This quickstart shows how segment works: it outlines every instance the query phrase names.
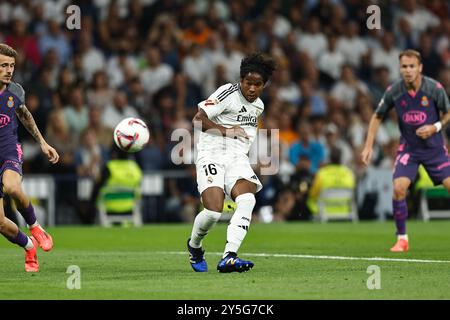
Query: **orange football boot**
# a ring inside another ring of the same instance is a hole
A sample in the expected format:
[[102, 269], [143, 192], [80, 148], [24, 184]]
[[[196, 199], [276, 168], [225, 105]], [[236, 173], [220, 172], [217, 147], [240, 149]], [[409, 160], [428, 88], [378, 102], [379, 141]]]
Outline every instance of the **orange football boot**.
[[36, 226], [30, 229], [30, 231], [39, 244], [40, 247], [45, 251], [50, 251], [53, 247], [53, 241], [51, 236], [39, 225]]
[[38, 261], [37, 252], [38, 244], [36, 240], [32, 235], [30, 238], [32, 241], [34, 246], [33, 248], [29, 250], [25, 250], [25, 268], [26, 272], [38, 272], [39, 270], [39, 265]]
[[409, 244], [408, 240], [404, 239], [398, 239], [396, 243], [390, 250], [392, 252], [407, 252], [409, 249]]

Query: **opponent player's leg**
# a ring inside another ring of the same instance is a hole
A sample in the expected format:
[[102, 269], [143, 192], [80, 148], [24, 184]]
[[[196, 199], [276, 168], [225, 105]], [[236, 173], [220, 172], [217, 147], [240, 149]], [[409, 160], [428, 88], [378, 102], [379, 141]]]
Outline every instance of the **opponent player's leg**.
[[412, 181], [405, 177], [401, 177], [394, 180], [393, 209], [393, 216], [395, 221], [397, 232], [396, 231], [397, 238], [397, 242], [391, 249], [392, 252], [404, 252], [408, 251], [409, 247], [408, 236], [406, 232], [406, 222], [408, 215], [408, 210], [406, 200], [408, 189]]
[[7, 239], [11, 242], [20, 246], [25, 249], [25, 270], [28, 272], [36, 272], [39, 270], [39, 266], [37, 257], [36, 253], [37, 249], [37, 242], [33, 237], [29, 237], [22, 232], [15, 223], [5, 217], [3, 206], [3, 198], [0, 197], [0, 233]]
[[22, 188], [22, 176], [14, 170], [6, 169], [3, 173], [2, 182], [4, 187], [5, 193], [9, 194], [14, 201], [18, 210], [25, 220], [33, 236], [38, 242], [40, 247], [45, 251], [50, 251], [53, 246], [53, 242], [52, 238], [40, 225], [37, 220], [35, 213], [34, 208]]
[[236, 210], [227, 228], [227, 240], [223, 256], [217, 267], [219, 272], [240, 272], [247, 271], [254, 266], [253, 262], [243, 260], [237, 257], [237, 253], [248, 231], [250, 224], [254, 207], [256, 203], [254, 194], [256, 193], [257, 189], [256, 184], [244, 179], [239, 179], [232, 188], [231, 195], [236, 204]]
[[417, 175], [420, 159], [414, 155], [406, 152], [401, 152], [397, 157], [395, 164], [393, 187], [393, 216], [395, 221], [397, 241], [395, 245], [391, 248], [391, 252], [405, 252], [409, 250], [409, 242], [406, 230], [406, 222], [408, 215], [408, 209], [406, 200], [408, 189], [412, 181], [414, 181]]

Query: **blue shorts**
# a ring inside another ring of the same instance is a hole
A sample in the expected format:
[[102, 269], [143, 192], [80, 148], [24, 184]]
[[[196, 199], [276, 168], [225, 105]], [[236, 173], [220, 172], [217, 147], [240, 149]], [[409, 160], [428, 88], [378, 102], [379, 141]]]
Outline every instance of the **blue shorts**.
[[15, 171], [21, 175], [22, 175], [23, 154], [21, 146], [18, 142], [17, 144], [9, 146], [2, 150], [0, 157], [0, 198], [2, 198], [4, 194], [3, 193], [3, 175], [4, 171], [8, 169]]
[[419, 164], [422, 164], [428, 173], [435, 186], [442, 183], [446, 178], [450, 177], [450, 157], [446, 148], [444, 147], [432, 150], [425, 154], [420, 154], [403, 150], [403, 145], [400, 145], [394, 166], [394, 179], [402, 177], [407, 177], [413, 182], [415, 181], [418, 171]]

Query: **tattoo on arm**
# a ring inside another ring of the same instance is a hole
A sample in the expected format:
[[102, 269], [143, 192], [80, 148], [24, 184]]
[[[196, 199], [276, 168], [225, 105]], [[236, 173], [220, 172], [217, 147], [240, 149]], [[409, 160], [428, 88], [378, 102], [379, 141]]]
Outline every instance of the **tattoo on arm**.
[[25, 105], [21, 105], [20, 107], [15, 109], [16, 114], [18, 118], [24, 126], [37, 142], [41, 144], [44, 142], [43, 136], [41, 134], [36, 124], [32, 115], [26, 107]]

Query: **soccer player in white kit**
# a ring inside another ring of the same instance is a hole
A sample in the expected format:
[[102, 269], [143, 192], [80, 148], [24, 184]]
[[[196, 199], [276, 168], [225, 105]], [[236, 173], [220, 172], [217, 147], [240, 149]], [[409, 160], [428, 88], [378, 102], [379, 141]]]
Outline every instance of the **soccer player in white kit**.
[[236, 203], [236, 209], [227, 229], [227, 239], [223, 256], [216, 268], [220, 272], [240, 272], [247, 271], [255, 265], [250, 261], [246, 261], [237, 257], [238, 250], [247, 233], [256, 201], [254, 194], [262, 189], [262, 185], [251, 167], [248, 155], [250, 147], [256, 136], [257, 130], [258, 118], [264, 110], [264, 105], [259, 97], [275, 69], [275, 61], [258, 52], [244, 58], [241, 62], [239, 83], [222, 85], [206, 100], [198, 104], [199, 110], [194, 117], [193, 122], [195, 127], [201, 127], [200, 137], [197, 146], [198, 153], [196, 163], [198, 188], [204, 208], [196, 217], [193, 226], [192, 232], [187, 244], [191, 266], [197, 272], [206, 272], [208, 269], [202, 246], [203, 239], [220, 218], [224, 203], [225, 193], [231, 197]]

